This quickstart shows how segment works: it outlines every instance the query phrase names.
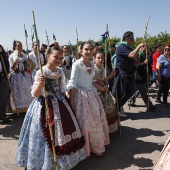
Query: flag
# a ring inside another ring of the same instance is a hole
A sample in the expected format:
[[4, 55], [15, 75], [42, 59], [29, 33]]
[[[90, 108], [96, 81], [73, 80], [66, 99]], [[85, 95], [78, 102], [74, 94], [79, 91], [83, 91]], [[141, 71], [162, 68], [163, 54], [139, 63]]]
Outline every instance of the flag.
[[105, 33], [101, 35], [102, 37], [102, 41], [100, 42], [100, 46], [102, 46], [105, 42], [109, 34], [109, 32], [107, 30]]
[[27, 30], [25, 30], [25, 36], [28, 37]]
[[34, 37], [35, 25], [33, 25], [31, 29], [31, 35], [32, 33], [31, 37], [33, 43], [34, 40]]
[[53, 40], [56, 41], [56, 38], [53, 32]]

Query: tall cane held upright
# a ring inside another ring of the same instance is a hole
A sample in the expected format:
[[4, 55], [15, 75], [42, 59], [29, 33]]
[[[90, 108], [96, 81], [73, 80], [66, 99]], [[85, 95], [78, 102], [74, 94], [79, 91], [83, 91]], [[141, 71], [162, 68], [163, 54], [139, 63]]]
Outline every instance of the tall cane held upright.
[[[117, 112], [118, 120], [119, 132], [121, 136], [121, 130], [120, 117], [118, 113], [119, 113], [118, 100], [117, 93], [117, 89], [116, 92], [116, 106], [117, 104], [116, 108], [117, 106]], [[110, 56], [112, 56], [111, 50], [111, 46], [109, 33], [108, 28], [108, 23], [106, 27], [106, 32], [108, 32], [108, 36], [107, 34], [108, 38], [108, 41], [110, 49], [109, 54], [110, 52]], [[105, 52], [105, 57], [107, 60], [107, 56]], [[105, 73], [107, 77], [107, 69], [105, 72]], [[114, 82], [115, 80], [115, 73], [114, 75]], [[108, 65], [105, 65], [105, 68], [108, 68], [106, 66]], [[107, 45], [106, 47], [106, 52], [107, 50]], [[107, 61], [106, 59], [105, 64]], [[107, 42], [107, 39], [106, 40]]]
[[[151, 16], [149, 16], [145, 25], [145, 29], [144, 33], [143, 42], [147, 43], [147, 33], [148, 25], [150, 17]], [[148, 102], [147, 107], [149, 110], [149, 66], [147, 62], [147, 83], [148, 97]], [[149, 62], [148, 53], [148, 49], [146, 45], [146, 58]]]
[[[45, 88], [45, 84], [43, 87], [43, 91], [45, 100], [46, 113], [47, 115], [49, 128], [51, 140], [53, 153], [54, 161], [55, 167], [56, 165], [56, 170], [58, 170], [57, 157], [55, 147], [54, 141], [54, 137], [52, 129], [52, 125], [50, 119], [51, 121], [50, 116], [48, 105], [47, 96]], [[39, 43], [38, 38], [36, 27], [35, 17], [34, 15], [34, 11], [32, 11], [33, 20], [34, 24], [34, 30], [36, 38], [36, 44], [37, 42], [37, 46], [38, 44]], [[38, 55], [38, 57], [39, 65], [41, 73], [42, 75], [43, 73], [40, 57], [39, 48], [39, 46], [36, 47], [38, 47], [37, 49]]]
[[24, 30], [25, 34], [26, 46], [28, 58], [28, 70], [30, 71], [31, 79], [32, 85], [33, 83], [32, 76], [30, 62], [29, 64], [30, 60], [29, 55], [28, 47], [27, 34], [25, 24], [24, 25]]
[[[106, 26], [106, 35], [105, 48], [105, 65], [104, 76], [106, 80], [107, 78], [107, 49], [108, 41], [107, 43], [108, 33], [108, 23]], [[106, 102], [107, 98], [106, 100], [107, 96], [107, 92], [105, 92], [105, 103], [104, 108], [106, 112], [106, 110], [107, 100]], [[106, 81], [106, 83], [107, 83], [107, 82]]]
[[77, 58], [79, 58], [78, 43], [78, 31], [76, 27], [76, 38], [77, 46], [76, 44], [77, 48]]

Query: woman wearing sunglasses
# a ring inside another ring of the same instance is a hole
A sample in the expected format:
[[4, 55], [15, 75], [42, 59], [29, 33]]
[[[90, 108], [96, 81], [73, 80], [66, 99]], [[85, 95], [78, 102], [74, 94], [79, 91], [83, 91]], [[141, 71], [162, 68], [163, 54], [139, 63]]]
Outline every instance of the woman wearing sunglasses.
[[[157, 97], [156, 101], [160, 101], [158, 102], [162, 104], [162, 105], [166, 107], [170, 107], [170, 106], [167, 102], [168, 95], [169, 89], [170, 73], [170, 45], [165, 45], [164, 47], [164, 51], [162, 55], [158, 58], [156, 66], [157, 72], [157, 76], [158, 76], [157, 78], [159, 83], [159, 87], [157, 95]], [[161, 100], [161, 96], [163, 92], [163, 103]]]

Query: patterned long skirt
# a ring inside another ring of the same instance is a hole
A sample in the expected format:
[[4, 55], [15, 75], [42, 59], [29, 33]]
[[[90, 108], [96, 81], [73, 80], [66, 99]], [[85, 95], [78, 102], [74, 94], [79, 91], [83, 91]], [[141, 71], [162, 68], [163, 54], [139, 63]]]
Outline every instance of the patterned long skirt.
[[33, 99], [33, 97], [31, 95], [31, 85], [32, 87], [31, 75], [26, 72], [24, 72], [24, 76], [22, 73], [14, 73], [16, 72], [12, 73], [10, 80], [11, 79], [12, 92], [10, 96], [10, 105], [12, 109], [12, 112], [16, 113], [16, 112], [20, 113], [22, 112], [26, 112]]
[[116, 107], [115, 103], [114, 105], [114, 100], [112, 95], [110, 91], [106, 92], [100, 91], [98, 91], [99, 96], [101, 100], [105, 111], [108, 124], [109, 128], [109, 133], [113, 133], [112, 134], [116, 133], [120, 125], [119, 126], [118, 113]]
[[[52, 147], [48, 125], [45, 113], [45, 105], [44, 101], [42, 97], [34, 99], [27, 112], [23, 124], [20, 134], [17, 152], [16, 157], [16, 165], [18, 166], [25, 167], [29, 170], [55, 170], [55, 166], [53, 156]], [[67, 170], [72, 168], [76, 165], [82, 160], [86, 158], [86, 152], [84, 147], [85, 143], [84, 137], [82, 135], [77, 121], [74, 114], [71, 109], [70, 106], [66, 100], [60, 101], [57, 100], [56, 97], [51, 96], [48, 104], [49, 106], [49, 110], [51, 117], [52, 128], [53, 130], [55, 148], [57, 157], [57, 161], [59, 170]]]
[[96, 90], [93, 86], [91, 91], [84, 88], [78, 88], [75, 93], [75, 99], [74, 104], [75, 102], [75, 108], [76, 116], [78, 120], [81, 130], [85, 138], [86, 142], [86, 150], [87, 156], [90, 156], [90, 152], [92, 152], [98, 155], [103, 153], [105, 150], [105, 145], [107, 145], [110, 143], [109, 134], [109, 130], [105, 114], [102, 103]]

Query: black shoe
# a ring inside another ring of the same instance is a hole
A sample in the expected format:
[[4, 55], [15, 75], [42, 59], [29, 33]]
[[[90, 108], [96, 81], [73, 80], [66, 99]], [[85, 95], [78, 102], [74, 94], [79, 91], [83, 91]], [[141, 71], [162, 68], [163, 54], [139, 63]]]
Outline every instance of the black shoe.
[[159, 88], [157, 84], [154, 88], [157, 89]]
[[153, 106], [152, 107], [146, 110], [147, 111], [153, 111], [157, 109], [157, 107]]
[[162, 106], [168, 108], [170, 108], [170, 104], [168, 103], [162, 103]]
[[133, 104], [128, 104], [128, 106], [134, 107], [138, 107], [136, 104], [132, 103]]
[[4, 123], [9, 123], [13, 121], [7, 118], [6, 118], [1, 121]]
[[162, 104], [163, 103], [160, 99], [156, 99], [155, 102], [158, 103]]

